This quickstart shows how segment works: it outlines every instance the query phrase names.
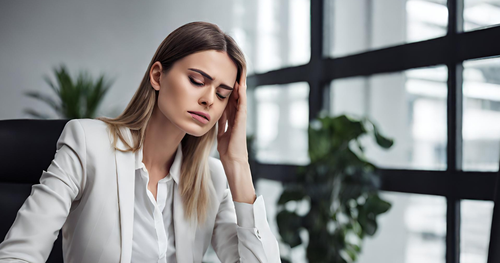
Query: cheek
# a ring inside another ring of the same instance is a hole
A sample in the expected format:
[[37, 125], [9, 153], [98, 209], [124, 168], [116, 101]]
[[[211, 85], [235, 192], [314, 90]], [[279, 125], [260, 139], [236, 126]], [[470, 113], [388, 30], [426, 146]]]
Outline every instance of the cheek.
[[166, 117], [170, 119], [174, 116], [179, 114], [186, 109], [187, 105], [187, 100], [185, 88], [181, 84], [177, 83], [166, 83], [161, 89], [159, 94], [158, 105], [160, 109]]

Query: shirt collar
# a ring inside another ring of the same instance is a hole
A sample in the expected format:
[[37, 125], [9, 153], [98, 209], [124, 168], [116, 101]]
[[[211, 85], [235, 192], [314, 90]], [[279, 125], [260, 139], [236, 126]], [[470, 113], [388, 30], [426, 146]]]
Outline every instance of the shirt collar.
[[[183, 144], [179, 143], [177, 150], [175, 154], [174, 160], [170, 168], [170, 174], [176, 183], [177, 184], [179, 184], [180, 172], [180, 170], [182, 162], [182, 145]], [[135, 154], [135, 169], [141, 169], [144, 165], [142, 161], [143, 157], [143, 147], [141, 147]]]

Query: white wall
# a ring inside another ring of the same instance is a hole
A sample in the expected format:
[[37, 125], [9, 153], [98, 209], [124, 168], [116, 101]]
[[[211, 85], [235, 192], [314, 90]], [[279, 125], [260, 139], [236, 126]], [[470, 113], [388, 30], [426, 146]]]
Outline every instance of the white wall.
[[156, 49], [163, 39], [176, 28], [191, 21], [205, 21], [214, 23], [229, 33], [233, 19], [232, 0], [201, 1], [197, 0], [170, 1], [119, 1], [115, 0], [105, 1], [90, 0], [84, 1], [73, 1], [53, 0], [35, 1], [17, 0], [17, 1], [0, 1], [0, 119], [30, 118], [22, 110], [29, 107], [56, 117], [55, 113], [43, 103], [23, 95], [25, 91], [34, 90], [55, 96], [42, 77], [47, 75], [54, 79], [52, 68], [64, 62], [67, 66], [74, 77], [80, 69], [88, 70], [95, 79], [102, 71], [116, 80], [103, 102], [98, 115], [111, 116], [111, 111], [121, 112], [125, 107], [137, 88]]

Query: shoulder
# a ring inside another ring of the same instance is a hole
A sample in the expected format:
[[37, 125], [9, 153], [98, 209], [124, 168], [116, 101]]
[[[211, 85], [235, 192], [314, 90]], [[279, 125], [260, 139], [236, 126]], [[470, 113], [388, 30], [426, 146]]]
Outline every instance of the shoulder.
[[80, 119], [74, 119], [70, 120], [67, 124], [70, 124], [71, 122], [78, 123], [79, 126], [80, 124], [85, 133], [101, 133], [105, 131], [107, 127], [106, 123], [100, 120], [94, 119], [89, 119], [84, 118]]
[[79, 130], [84, 133], [86, 138], [94, 139], [100, 137], [105, 137], [105, 138], [109, 137], [109, 131], [108, 127], [106, 123], [100, 120], [94, 119], [83, 118], [81, 119], [72, 119], [66, 123], [65, 129], [69, 128], [71, 130]]
[[80, 141], [80, 144], [86, 145], [87, 150], [97, 149], [98, 150], [110, 149], [112, 137], [110, 135], [109, 130], [106, 123], [100, 120], [94, 119], [80, 119], [72, 119], [67, 122], [59, 139], [65, 141], [69, 140], [73, 140]]
[[72, 119], [67, 122], [64, 127], [63, 131], [71, 131], [73, 132], [79, 130], [84, 133], [86, 134], [91, 133], [97, 133], [101, 132], [101, 133], [105, 131], [107, 127], [106, 123], [100, 120], [94, 119], [85, 119], [81, 118], [83, 119]]

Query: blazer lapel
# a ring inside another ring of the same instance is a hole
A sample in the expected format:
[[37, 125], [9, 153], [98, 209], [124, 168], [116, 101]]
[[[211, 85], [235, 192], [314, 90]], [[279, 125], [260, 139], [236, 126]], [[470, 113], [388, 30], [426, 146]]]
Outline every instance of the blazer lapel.
[[[121, 263], [128, 263], [131, 261], [133, 228], [134, 208], [134, 185], [135, 165], [134, 152], [126, 152], [126, 153], [116, 150], [115, 153], [117, 183], [120, 217], [121, 248]], [[117, 148], [124, 149], [126, 148], [122, 141], [118, 139], [117, 142]], [[130, 132], [127, 128], [123, 135], [131, 137]]]

